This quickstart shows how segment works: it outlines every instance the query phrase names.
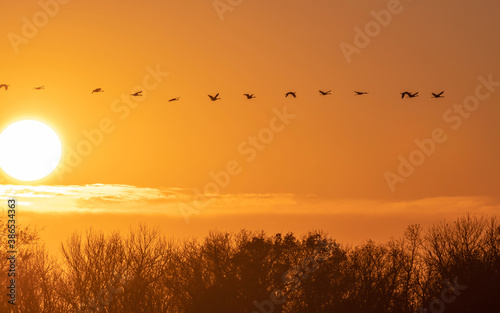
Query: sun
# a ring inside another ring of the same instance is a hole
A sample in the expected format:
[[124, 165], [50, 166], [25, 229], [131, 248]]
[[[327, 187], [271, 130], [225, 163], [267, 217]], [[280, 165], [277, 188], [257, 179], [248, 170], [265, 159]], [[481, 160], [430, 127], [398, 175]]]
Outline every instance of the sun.
[[9, 125], [0, 135], [0, 166], [6, 174], [16, 179], [23, 181], [33, 181], [41, 179], [47, 176], [58, 166], [62, 152], [61, 143], [56, 133], [48, 126], [40, 121], [32, 120], [22, 120]]

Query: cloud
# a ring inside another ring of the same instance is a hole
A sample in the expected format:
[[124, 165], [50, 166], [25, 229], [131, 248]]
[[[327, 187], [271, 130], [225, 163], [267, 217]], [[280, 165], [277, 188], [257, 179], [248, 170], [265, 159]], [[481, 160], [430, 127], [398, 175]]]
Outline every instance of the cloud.
[[[363, 200], [357, 199], [328, 199], [309, 194], [268, 194], [222, 194], [210, 196], [211, 203], [200, 212], [199, 216], [242, 215], [268, 214], [273, 215], [357, 215], [372, 216], [409, 214], [414, 215], [437, 215], [450, 213], [461, 214], [467, 212], [478, 212], [488, 214], [497, 214], [500, 210], [500, 204], [496, 199], [485, 197], [438, 197], [404, 201]], [[193, 203], [194, 194], [190, 189], [174, 188], [144, 188], [127, 185], [115, 185], [93, 184], [94, 185], [50, 186], [30, 186], [0, 185], [1, 199], [12, 197], [16, 198], [22, 210], [36, 212], [55, 212], [59, 213], [88, 212], [96, 213], [160, 215], [180, 216], [180, 205], [189, 205]]]

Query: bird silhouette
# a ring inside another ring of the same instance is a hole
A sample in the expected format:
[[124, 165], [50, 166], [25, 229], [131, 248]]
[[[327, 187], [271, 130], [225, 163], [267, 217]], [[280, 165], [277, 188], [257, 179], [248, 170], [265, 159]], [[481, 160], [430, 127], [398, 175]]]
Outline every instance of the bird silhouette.
[[178, 97], [170, 99], [169, 98], [168, 102], [178, 101], [180, 98], [181, 97]]
[[245, 95], [247, 99], [250, 100], [256, 98], [254, 95], [255, 94], [244, 94], [244, 97]]
[[97, 88], [93, 90], [92, 93], [93, 94], [94, 93], [105, 92], [101, 89], [103, 88]]
[[413, 98], [418, 96], [418, 92], [417, 92], [413, 94], [409, 92], [406, 91], [400, 94], [402, 95], [401, 97], [403, 100], [405, 96], [408, 96], [409, 98]]
[[136, 96], [134, 97], [141, 96], [142, 96], [142, 91], [137, 91], [139, 92], [136, 92], [132, 94], [130, 95], [132, 96]]
[[287, 97], [291, 95], [292, 96], [295, 98], [296, 98], [296, 92], [287, 92], [285, 95], [285, 97]]
[[368, 92], [364, 92], [354, 91], [355, 95], [359, 96], [368, 94]]
[[327, 95], [331, 95], [331, 90], [325, 92], [321, 90], [319, 90], [320, 94], [324, 96]]
[[437, 94], [436, 93], [432, 93], [433, 97], [431, 98], [442, 98], [445, 96], [442, 96], [444, 92], [444, 91], [441, 92]]
[[11, 85], [4, 84], [0, 84], [0, 89], [3, 88], [6, 90], [8, 90], [8, 87]]
[[41, 90], [45, 89], [44, 86], [40, 86], [38, 87], [34, 87], [35, 90]]
[[209, 95], [208, 96], [210, 97], [211, 101], [216, 101], [221, 99], [222, 98], [218, 98], [219, 94], [218, 92], [215, 96]]

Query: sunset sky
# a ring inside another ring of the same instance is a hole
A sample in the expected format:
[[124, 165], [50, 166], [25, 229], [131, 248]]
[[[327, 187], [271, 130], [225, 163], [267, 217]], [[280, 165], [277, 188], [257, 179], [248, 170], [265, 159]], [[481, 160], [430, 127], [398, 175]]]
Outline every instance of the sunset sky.
[[[104, 230], [125, 230], [142, 222], [162, 228], [169, 235], [184, 237], [204, 235], [211, 229], [237, 231], [241, 228], [302, 232], [321, 228], [342, 242], [356, 242], [372, 238], [383, 241], [399, 235], [410, 222], [424, 224], [470, 212], [492, 214], [500, 212], [499, 188], [500, 184], [500, 40], [500, 2], [491, 0], [471, 1], [344, 1], [244, 1], [232, 7], [226, 0], [120, 1], [28, 1], [11, 2], [0, 9], [0, 84], [10, 84], [9, 90], [0, 89], [0, 131], [17, 120], [34, 119], [48, 124], [60, 137], [64, 153], [59, 168], [44, 179], [30, 183], [15, 180], [2, 172], [1, 207], [6, 208], [6, 199], [13, 195], [20, 201], [18, 223], [46, 228], [41, 235], [52, 249], [72, 232], [93, 227]], [[399, 170], [401, 159], [409, 160], [411, 154], [424, 156], [421, 163], [403, 177]], [[224, 187], [212, 188], [221, 171], [233, 172]], [[414, 153], [422, 142], [432, 141], [429, 152]], [[402, 91], [419, 92], [419, 97], [401, 100]], [[185, 218], [181, 212], [198, 206], [198, 214]], [[444, 99], [431, 99], [431, 93], [444, 91]], [[297, 99], [283, 97], [287, 91], [297, 91]], [[213, 102], [206, 95], [220, 93], [221, 100]], [[354, 96], [353, 90], [368, 91], [368, 95]], [[320, 96], [318, 90], [332, 90], [332, 95]], [[143, 90], [144, 97], [130, 97], [131, 93]], [[257, 99], [247, 100], [242, 94], [254, 93]], [[400, 177], [399, 182], [387, 183], [395, 174]], [[101, 87], [104, 93], [90, 94], [93, 89]], [[93, 144], [85, 134], [95, 134]], [[252, 138], [267, 141], [254, 145]], [[356, 52], [346, 54], [348, 45]], [[45, 90], [32, 89], [44, 84]], [[167, 102], [178, 96], [181, 101]]]

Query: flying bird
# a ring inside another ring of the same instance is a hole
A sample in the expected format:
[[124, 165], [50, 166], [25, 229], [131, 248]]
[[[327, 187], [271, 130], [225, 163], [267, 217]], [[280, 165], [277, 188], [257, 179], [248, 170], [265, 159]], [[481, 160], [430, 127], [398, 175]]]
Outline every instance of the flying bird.
[[38, 87], [34, 87], [35, 90], [41, 90], [45, 89], [44, 86], [40, 86]]
[[291, 95], [292, 96], [295, 98], [296, 98], [296, 92], [287, 92], [285, 95], [285, 97], [287, 97]]
[[178, 101], [180, 98], [181, 97], [178, 97], [170, 99], [169, 98], [168, 102]]
[[355, 95], [359, 96], [363, 95], [368, 94], [368, 92], [364, 92], [354, 91]]
[[244, 94], [244, 96], [246, 96], [248, 100], [250, 100], [256, 98], [254, 95], [255, 94]]
[[441, 92], [437, 94], [436, 93], [432, 93], [433, 97], [431, 98], [442, 98], [445, 96], [442, 96], [444, 92], [444, 91]]
[[210, 97], [211, 101], [216, 101], [221, 99], [222, 98], [218, 98], [219, 94], [218, 92], [215, 96], [209, 95], [208, 96]]
[[417, 92], [413, 94], [409, 92], [406, 91], [400, 94], [402, 95], [401, 97], [403, 100], [405, 96], [408, 96], [409, 98], [413, 98], [418, 96], [418, 92]]
[[142, 91], [137, 91], [139, 92], [136, 92], [132, 94], [130, 95], [132, 96], [136, 96], [134, 97], [141, 96], [142, 96]]
[[93, 94], [94, 93], [105, 92], [101, 89], [103, 88], [97, 88], [93, 90], [92, 93]]
[[321, 90], [319, 90], [320, 94], [321, 95], [325, 96], [326, 95], [331, 95], [331, 90], [325, 92]]
[[11, 85], [4, 84], [0, 84], [0, 89], [3, 88], [6, 90], [8, 90], [8, 87]]

